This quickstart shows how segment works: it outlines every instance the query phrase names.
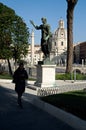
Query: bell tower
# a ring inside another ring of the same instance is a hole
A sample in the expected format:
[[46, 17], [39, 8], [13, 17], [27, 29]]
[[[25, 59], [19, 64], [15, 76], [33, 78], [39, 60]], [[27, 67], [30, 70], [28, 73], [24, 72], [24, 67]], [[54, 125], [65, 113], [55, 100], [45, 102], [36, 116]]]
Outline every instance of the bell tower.
[[64, 28], [64, 21], [61, 19], [59, 22], [59, 28]]

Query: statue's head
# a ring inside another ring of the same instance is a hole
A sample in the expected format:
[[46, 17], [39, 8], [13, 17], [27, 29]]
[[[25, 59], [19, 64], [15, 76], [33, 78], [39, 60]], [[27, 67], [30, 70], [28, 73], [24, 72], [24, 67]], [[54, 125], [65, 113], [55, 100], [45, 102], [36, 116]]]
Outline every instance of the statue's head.
[[69, 3], [71, 4], [75, 4], [79, 1], [77, 0], [65, 0]]
[[43, 23], [46, 23], [47, 21], [47, 19], [43, 17], [41, 19]]

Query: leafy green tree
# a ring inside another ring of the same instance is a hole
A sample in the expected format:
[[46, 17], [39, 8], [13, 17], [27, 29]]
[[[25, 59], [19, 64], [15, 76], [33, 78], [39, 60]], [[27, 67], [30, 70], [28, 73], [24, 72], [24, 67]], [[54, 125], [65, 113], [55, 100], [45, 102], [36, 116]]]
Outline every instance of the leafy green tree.
[[26, 56], [28, 52], [28, 39], [29, 35], [28, 28], [27, 28], [25, 23], [23, 21], [19, 16], [16, 16], [15, 19], [16, 20], [12, 22], [14, 22], [12, 30], [12, 42], [11, 46], [10, 46], [13, 53], [13, 58], [15, 59], [15, 63], [17, 63], [17, 61], [21, 60], [21, 58]]
[[1, 3], [0, 4], [0, 58], [6, 58], [10, 57], [10, 53], [11, 53], [9, 49], [9, 47], [12, 41], [11, 36], [11, 30], [12, 22], [14, 18], [15, 12], [11, 9], [5, 6]]
[[22, 58], [23, 57], [27, 55], [28, 51], [28, 44], [29, 32], [27, 27], [25, 23], [22, 18], [17, 15], [16, 15], [15, 11], [10, 8], [9, 8], [1, 3], [0, 4], [0, 58], [3, 59], [7, 59], [9, 67], [10, 73], [12, 74], [11, 70], [10, 65], [9, 59], [14, 58], [16, 62]]

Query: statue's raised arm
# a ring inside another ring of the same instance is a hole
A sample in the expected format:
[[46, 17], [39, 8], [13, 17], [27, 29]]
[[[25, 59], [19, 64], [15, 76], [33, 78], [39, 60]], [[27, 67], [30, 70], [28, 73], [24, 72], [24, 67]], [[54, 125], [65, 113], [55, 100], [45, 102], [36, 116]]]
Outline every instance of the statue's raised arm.
[[36, 26], [32, 20], [30, 20], [30, 22], [36, 29]]

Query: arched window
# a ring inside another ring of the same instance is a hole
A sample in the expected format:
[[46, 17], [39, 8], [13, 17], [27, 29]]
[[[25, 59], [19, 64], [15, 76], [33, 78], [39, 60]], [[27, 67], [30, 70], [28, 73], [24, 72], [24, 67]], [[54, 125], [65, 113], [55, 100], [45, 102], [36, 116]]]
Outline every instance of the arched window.
[[63, 46], [63, 41], [61, 41], [61, 46]]

